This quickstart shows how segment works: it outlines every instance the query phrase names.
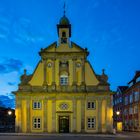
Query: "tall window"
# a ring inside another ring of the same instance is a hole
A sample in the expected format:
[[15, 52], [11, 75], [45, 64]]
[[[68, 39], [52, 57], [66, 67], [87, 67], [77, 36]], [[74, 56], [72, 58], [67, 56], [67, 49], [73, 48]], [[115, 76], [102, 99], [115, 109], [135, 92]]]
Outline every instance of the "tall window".
[[138, 106], [136, 104], [134, 107], [134, 114], [137, 114], [138, 112]]
[[124, 100], [125, 100], [125, 105], [129, 104], [128, 103], [128, 96], [126, 96]]
[[129, 115], [132, 115], [133, 113], [133, 108], [131, 106], [129, 109]]
[[39, 101], [33, 101], [33, 109], [41, 109], [41, 102]]
[[133, 94], [131, 94], [129, 98], [129, 102], [132, 103], [133, 101]]
[[60, 78], [60, 84], [63, 85], [68, 85], [68, 76], [66, 75], [61, 75]]
[[88, 117], [87, 120], [87, 128], [90, 129], [95, 129], [96, 125], [96, 121], [95, 117]]
[[135, 102], [139, 100], [139, 92], [134, 92], [134, 98]]
[[88, 101], [87, 104], [87, 109], [95, 109], [96, 105], [95, 101]]
[[33, 128], [36, 129], [40, 129], [41, 127], [41, 118], [40, 117], [37, 117], [33, 118]]
[[124, 115], [128, 115], [128, 110], [126, 109], [124, 109]]

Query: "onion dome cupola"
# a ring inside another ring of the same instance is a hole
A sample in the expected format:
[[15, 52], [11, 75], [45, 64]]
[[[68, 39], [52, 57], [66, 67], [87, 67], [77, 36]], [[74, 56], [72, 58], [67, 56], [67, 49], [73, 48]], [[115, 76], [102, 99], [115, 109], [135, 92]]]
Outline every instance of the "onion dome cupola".
[[65, 10], [64, 8], [64, 13], [63, 18], [62, 16], [59, 22], [59, 24], [57, 24], [57, 29], [59, 40], [59, 44], [65, 44], [69, 43], [69, 39], [71, 36], [71, 25], [69, 20], [66, 16], [65, 14]]

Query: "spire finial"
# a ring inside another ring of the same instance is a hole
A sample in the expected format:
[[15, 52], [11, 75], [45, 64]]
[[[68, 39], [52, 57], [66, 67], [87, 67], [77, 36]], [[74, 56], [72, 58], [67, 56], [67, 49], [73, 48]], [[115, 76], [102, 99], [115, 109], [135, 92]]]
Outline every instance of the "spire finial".
[[66, 9], [66, 4], [64, 0], [64, 7], [63, 5], [64, 11], [64, 15], [65, 17]]

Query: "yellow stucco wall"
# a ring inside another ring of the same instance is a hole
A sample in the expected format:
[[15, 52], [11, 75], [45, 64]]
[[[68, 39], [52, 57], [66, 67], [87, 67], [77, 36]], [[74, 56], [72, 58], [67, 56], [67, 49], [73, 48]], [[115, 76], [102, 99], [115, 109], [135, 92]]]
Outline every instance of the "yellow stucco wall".
[[85, 79], [86, 85], [98, 85], [99, 82], [96, 77], [89, 62], [86, 62], [85, 65]]
[[22, 129], [22, 130], [24, 133], [27, 132], [27, 109], [26, 111], [27, 105], [26, 100], [22, 100], [22, 104], [21, 111], [22, 109], [21, 113], [21, 117], [22, 115], [21, 119], [22, 125], [21, 123]]
[[47, 129], [48, 127], [48, 132], [51, 132], [52, 130], [52, 101], [50, 100], [49, 99], [47, 104], [48, 106], [48, 110], [47, 114], [48, 118], [47, 116], [48, 120], [48, 122]]
[[77, 102], [77, 111], [76, 118], [77, 116], [76, 126], [77, 132], [81, 132], [81, 101], [79, 99]]
[[43, 62], [39, 62], [39, 64], [37, 66], [36, 70], [35, 70], [32, 78], [30, 82], [28, 83], [35, 86], [42, 86], [42, 85], [44, 81], [44, 67]]
[[[42, 86], [44, 82], [44, 63], [42, 62], [40, 62], [37, 67], [32, 78], [29, 83], [33, 86]], [[96, 77], [93, 71], [91, 66], [90, 66], [89, 62], [85, 62], [85, 81], [86, 85], [90, 85], [88, 86], [94, 85], [98, 85], [99, 82]], [[46, 69], [46, 80], [48, 84], [49, 85], [53, 84], [52, 83], [53, 72], [52, 67]], [[56, 85], [59, 85], [59, 79], [60, 81], [59, 75], [60, 77], [59, 72], [59, 60], [56, 60], [55, 63], [55, 79]], [[69, 85], [71, 86], [73, 82], [73, 64], [72, 60], [69, 60]], [[82, 67], [78, 67], [80, 68], [76, 68], [76, 77], [77, 85], [80, 85], [82, 81]], [[50, 60], [49, 60], [45, 63], [50, 63], [48, 62], [54, 63]], [[79, 60], [75, 61], [78, 62], [82, 62]]]
[[[58, 43], [53, 43], [47, 48], [41, 49], [40, 53], [41, 59], [31, 77], [25, 74], [21, 78], [21, 82], [19, 90], [15, 93], [16, 95], [16, 132], [32, 132], [36, 133], [38, 132], [52, 133], [59, 132], [59, 116], [69, 116], [69, 132], [87, 132], [91, 133], [98, 132], [101, 123], [101, 131], [104, 132], [109, 130], [108, 125], [111, 129], [112, 123], [112, 117], [113, 113], [111, 103], [110, 97], [108, 95], [112, 92], [104, 90], [101, 94], [101, 89], [106, 89], [107, 85], [108, 86], [106, 81], [106, 87], [100, 84], [100, 89], [98, 85], [100, 80], [94, 72], [90, 63], [87, 59], [89, 52], [72, 42], [70, 42], [69, 33], [69, 28], [63, 27], [58, 29], [59, 40], [58, 38]], [[96, 123], [94, 129], [87, 129], [87, 117], [95, 117]], [[38, 116], [41, 120], [41, 128], [37, 129], [33, 127], [33, 119]], [[95, 109], [87, 109], [87, 101], [95, 101], [96, 105]], [[68, 41], [67, 43], [61, 43], [62, 31], [66, 32], [66, 36]], [[33, 101], [37, 101], [41, 103], [41, 109], [33, 109]], [[60, 76], [65, 73], [68, 77], [68, 85], [67, 82], [67, 78], [64, 76], [61, 82], [65, 80], [65, 84], [64, 81], [62, 86], [60, 83]], [[62, 103], [66, 103], [68, 106], [67, 110], [60, 107]], [[94, 88], [99, 90], [98, 92], [94, 93]], [[99, 105], [100, 101], [103, 103]], [[90, 94], [89, 91], [93, 91]], [[47, 65], [50, 63], [52, 65]], [[99, 120], [99, 115], [101, 116]], [[28, 82], [28, 78], [30, 79]]]
[[[55, 122], [55, 132], [59, 133], [59, 116], [69, 116], [70, 119], [69, 124], [70, 122], [69, 128], [70, 132], [74, 132], [74, 122], [73, 117], [74, 109], [76, 109], [75, 115], [76, 121], [75, 127], [76, 132], [81, 132], [81, 124], [84, 123], [85, 127], [85, 129], [84, 127], [85, 132], [94, 133], [98, 132], [98, 120], [99, 108], [101, 108], [102, 107], [101, 112], [101, 116], [102, 132], [106, 132], [108, 124], [112, 125], [112, 109], [111, 107], [107, 107], [107, 100], [104, 99], [101, 106], [98, 106], [98, 99], [96, 99], [97, 95], [93, 96], [94, 95], [87, 95], [84, 102], [85, 106], [85, 107], [82, 111], [82, 107], [81, 109], [83, 98], [82, 100], [80, 99], [76, 100], [76, 106], [74, 106], [73, 101], [73, 97], [76, 96], [83, 97], [82, 94], [75, 94], [68, 95], [62, 94], [62, 97], [65, 97], [65, 99], [60, 99], [52, 100], [50, 99], [46, 100], [47, 102], [46, 106], [47, 110], [47, 115], [48, 116], [44, 117], [44, 102], [46, 97], [56, 97], [56, 94], [48, 95], [50, 94], [40, 93], [26, 95], [26, 93], [19, 96], [21, 99], [22, 97], [25, 99], [21, 100], [21, 106], [17, 107], [16, 110], [16, 126], [20, 127], [22, 132], [27, 132], [27, 124], [28, 124], [27, 120], [29, 121], [30, 126], [29, 125], [30, 132], [38, 133], [43, 132], [44, 132], [44, 120], [46, 119], [47, 128], [47, 132], [50, 133], [54, 132], [53, 127], [53, 116], [54, 114]], [[95, 129], [87, 129], [87, 118], [90, 117], [95, 117], [96, 119], [96, 125]], [[41, 129], [34, 129], [33, 126], [33, 118], [36, 117], [40, 117], [41, 119]], [[87, 103], [88, 101], [92, 101], [96, 102], [96, 106], [95, 109], [87, 109]], [[41, 109], [33, 109], [33, 101], [40, 101], [41, 103]], [[66, 110], [62, 110], [59, 106], [63, 103], [69, 104], [68, 105], [68, 109]], [[85, 122], [82, 122], [82, 112], [84, 112], [84, 114]], [[27, 100], [29, 100], [29, 108], [30, 106], [29, 112], [28, 112], [27, 107]], [[27, 118], [28, 113], [29, 114], [30, 114], [30, 116], [29, 120]], [[55, 108], [55, 112], [53, 114], [53, 107]], [[53, 106], [52, 102], [55, 102], [55, 106]], [[57, 96], [58, 99], [61, 96]], [[102, 96], [105, 97], [106, 95]], [[42, 99], [41, 96], [39, 96], [42, 95]]]

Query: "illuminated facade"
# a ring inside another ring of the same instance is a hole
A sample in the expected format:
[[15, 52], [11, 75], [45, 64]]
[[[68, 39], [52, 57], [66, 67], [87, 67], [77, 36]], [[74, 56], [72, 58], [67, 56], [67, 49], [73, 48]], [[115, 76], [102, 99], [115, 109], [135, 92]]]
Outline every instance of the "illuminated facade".
[[132, 80], [128, 83], [128, 87], [123, 93], [123, 130], [126, 131], [140, 131], [140, 71], [136, 71], [135, 75]]
[[113, 94], [113, 119], [114, 119], [113, 121], [114, 129], [115, 127], [117, 131], [122, 131], [123, 117], [123, 92], [129, 87], [125, 86], [118, 86], [116, 93], [117, 94]]
[[16, 132], [33, 132], [56, 133], [74, 133], [72, 132], [79, 133], [85, 132], [89, 133], [108, 132], [112, 132], [112, 128], [113, 118], [112, 120], [113, 113], [111, 101], [112, 97], [112, 93], [110, 90], [107, 75], [103, 71], [101, 75], [97, 75], [94, 71], [90, 63], [87, 59], [89, 53], [87, 49], [84, 49], [75, 43], [70, 41], [71, 33], [71, 25], [67, 17], [64, 15], [57, 26], [58, 36], [58, 41], [53, 43], [48, 47], [43, 49], [39, 52], [41, 59], [38, 64], [35, 70], [32, 75], [26, 75], [26, 69], [21, 77], [21, 82], [18, 91], [14, 92], [16, 96]]

